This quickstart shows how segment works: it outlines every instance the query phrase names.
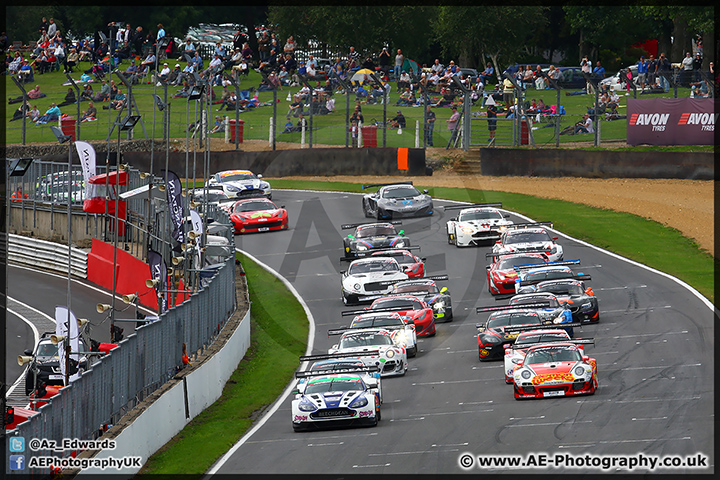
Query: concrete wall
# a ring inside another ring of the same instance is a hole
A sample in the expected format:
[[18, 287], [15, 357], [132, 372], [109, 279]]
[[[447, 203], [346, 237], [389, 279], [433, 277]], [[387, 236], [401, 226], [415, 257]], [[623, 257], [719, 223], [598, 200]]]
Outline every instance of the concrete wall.
[[481, 148], [480, 153], [481, 170], [483, 175], [498, 176], [582, 177], [587, 178], [668, 178], [702, 180], [714, 180], [714, 153], [702, 153], [643, 151], [596, 151], [561, 149], [531, 149]]
[[[60, 243], [67, 243], [67, 205], [58, 205], [53, 212], [37, 209], [33, 210], [32, 203], [28, 202], [29, 206], [23, 207], [15, 203], [9, 204], [9, 233], [15, 233], [49, 240]], [[83, 212], [81, 207], [73, 207], [72, 214], [72, 239], [74, 244], [82, 244], [89, 241], [93, 238], [101, 238], [104, 234], [103, 214], [90, 214]]]
[[[204, 409], [213, 403], [220, 397], [224, 386], [250, 346], [250, 311], [248, 310], [235, 331], [224, 346], [216, 352], [201, 365], [185, 376], [179, 375], [180, 379], [156, 398], [151, 397], [147, 408], [113, 438], [116, 442], [116, 449], [100, 451], [94, 458], [104, 458], [141, 457], [143, 465], [151, 455], [164, 445]], [[139, 468], [129, 468], [118, 471], [89, 468], [82, 471], [79, 475], [116, 473], [128, 478], [137, 473]], [[186, 416], [186, 400], [188, 405], [189, 417]], [[187, 387], [187, 400], [184, 394]]]

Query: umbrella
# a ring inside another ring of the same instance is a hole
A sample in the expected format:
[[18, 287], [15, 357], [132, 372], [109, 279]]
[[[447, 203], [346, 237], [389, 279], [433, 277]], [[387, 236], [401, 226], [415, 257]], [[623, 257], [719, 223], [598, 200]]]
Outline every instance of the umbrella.
[[351, 81], [356, 82], [363, 83], [363, 81], [368, 80], [368, 74], [372, 74], [376, 73], [369, 69], [361, 69], [357, 71], [356, 71], [351, 78]]

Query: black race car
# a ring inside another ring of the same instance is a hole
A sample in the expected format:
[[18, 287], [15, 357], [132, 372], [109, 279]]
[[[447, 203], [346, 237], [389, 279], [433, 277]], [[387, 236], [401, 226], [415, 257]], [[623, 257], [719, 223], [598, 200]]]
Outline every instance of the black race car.
[[439, 288], [436, 284], [435, 280], [447, 280], [447, 275], [443, 276], [438, 276], [407, 280], [396, 283], [391, 289], [390, 294], [411, 294], [423, 299], [433, 309], [434, 317], [436, 322], [450, 322], [453, 318], [452, 304], [450, 294], [447, 287]]
[[[25, 378], [25, 394], [30, 395], [35, 389], [45, 385], [63, 385], [63, 376], [61, 372], [58, 349], [58, 345], [52, 343], [51, 337], [55, 332], [45, 332], [42, 335], [34, 351], [30, 350], [24, 351], [24, 355], [33, 357], [32, 361], [29, 365]], [[70, 363], [69, 374], [71, 375], [79, 371], [85, 371], [88, 367], [88, 360], [86, 356], [81, 356], [79, 362], [70, 359]], [[79, 347], [81, 352], [85, 352], [85, 346], [83, 340], [79, 339]]]
[[362, 224], [352, 224], [342, 225], [340, 229], [355, 229], [354, 233], [349, 235], [343, 239], [344, 247], [344, 258], [353, 258], [362, 257], [375, 250], [381, 249], [394, 248], [402, 249], [410, 246], [410, 241], [408, 237], [403, 236], [404, 231], [397, 232], [394, 225], [401, 222], [393, 221], [395, 222], [389, 222]]
[[421, 192], [410, 182], [403, 183], [363, 185], [361, 189], [378, 188], [377, 192], [365, 194], [362, 200], [363, 213], [368, 217], [373, 217], [379, 220], [406, 217], [430, 216], [434, 213], [433, 201], [427, 190]]
[[574, 322], [590, 322], [594, 323], [599, 321], [599, 309], [598, 300], [591, 288], [586, 287], [583, 281], [570, 278], [544, 281], [537, 284], [535, 288], [535, 292], [549, 292], [555, 294], [559, 302], [569, 307]]

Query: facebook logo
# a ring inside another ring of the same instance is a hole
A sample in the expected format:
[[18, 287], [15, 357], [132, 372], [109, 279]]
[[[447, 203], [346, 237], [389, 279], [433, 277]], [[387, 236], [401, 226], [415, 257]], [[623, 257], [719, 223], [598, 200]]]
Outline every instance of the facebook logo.
[[24, 455], [10, 455], [9, 462], [10, 470], [25, 470], [25, 459]]
[[25, 441], [24, 437], [9, 437], [9, 450], [12, 452], [24, 452], [25, 448]]

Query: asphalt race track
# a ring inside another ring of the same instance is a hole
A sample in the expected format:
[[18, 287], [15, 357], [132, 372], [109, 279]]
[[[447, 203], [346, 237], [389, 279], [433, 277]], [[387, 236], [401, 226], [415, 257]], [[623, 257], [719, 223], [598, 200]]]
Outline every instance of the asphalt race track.
[[[502, 362], [479, 363], [475, 324], [485, 318], [475, 313], [475, 307], [496, 304], [487, 289], [485, 254], [490, 247], [460, 249], [446, 243], [445, 222], [452, 214], [437, 209], [432, 218], [404, 220], [401, 227], [414, 244], [423, 247], [417, 255], [426, 257], [426, 275], [447, 274], [451, 291], [455, 321], [438, 324], [436, 338], [420, 339], [418, 357], [410, 359], [410, 370], [405, 377], [383, 379], [384, 399], [381, 424], [374, 428], [338, 429], [296, 433], [291, 429], [290, 397], [283, 398], [276, 411], [270, 410], [259, 428], [210, 471], [220, 473], [436, 474], [508, 472], [508, 467], [478, 467], [478, 456], [495, 457], [518, 455], [531, 461], [546, 453], [551, 461], [586, 456], [687, 456], [706, 455], [707, 470], [655, 468], [654, 473], [714, 473], [714, 313], [706, 303], [672, 279], [560, 235], [566, 259], [582, 259], [577, 270], [592, 274], [591, 285], [600, 301], [601, 323], [576, 330], [576, 337], [595, 337], [595, 346], [586, 346], [586, 353], [598, 361], [599, 387], [594, 396], [554, 398], [519, 402], [513, 399], [512, 387], [503, 383]], [[235, 237], [237, 246], [284, 276], [304, 299], [312, 314], [316, 327], [313, 353], [325, 353], [334, 340], [326, 335], [327, 329], [345, 325], [349, 319], [341, 316], [340, 271], [348, 266], [340, 260], [343, 234], [339, 224], [369, 221], [362, 215], [360, 195], [276, 190], [273, 201], [286, 206], [290, 216], [290, 230]], [[595, 467], [569, 468], [566, 461], [558, 467], [519, 466], [516, 473], [593, 473], [628, 472], [624, 469]], [[648, 467], [638, 466], [632, 473], [650, 472]]]

